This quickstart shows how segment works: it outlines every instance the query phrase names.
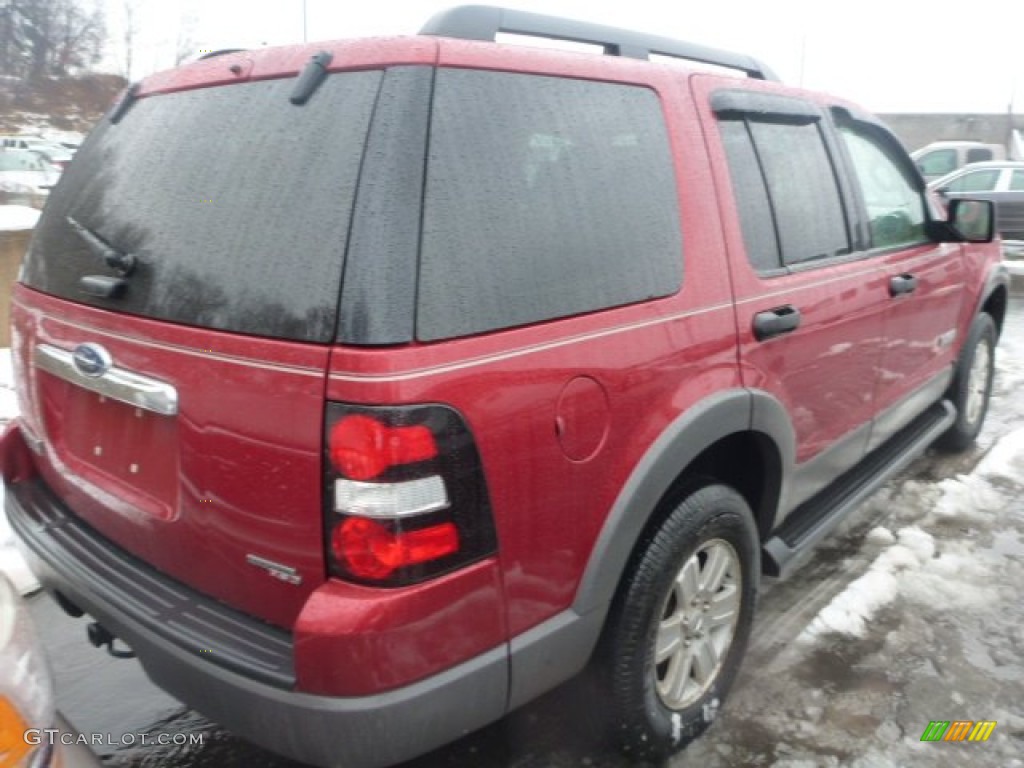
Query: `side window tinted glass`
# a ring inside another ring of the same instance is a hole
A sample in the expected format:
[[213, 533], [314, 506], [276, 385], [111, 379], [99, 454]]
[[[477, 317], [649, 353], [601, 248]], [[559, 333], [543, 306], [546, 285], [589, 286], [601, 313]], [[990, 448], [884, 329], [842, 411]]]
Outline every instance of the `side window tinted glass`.
[[732, 185], [748, 258], [755, 269], [762, 271], [779, 269], [782, 265], [771, 205], [760, 166], [746, 122], [742, 120], [729, 119], [720, 121], [721, 133], [728, 160]]
[[943, 149], [929, 152], [919, 157], [916, 162], [924, 175], [929, 176], [940, 176], [953, 172], [957, 167], [957, 157], [955, 149]]
[[920, 242], [925, 239], [924, 228], [926, 213], [924, 198], [901, 167], [876, 140], [852, 127], [842, 125], [840, 132], [850, 155], [867, 211], [873, 248], [888, 248]]
[[948, 191], [957, 193], [970, 192], [988, 192], [994, 190], [1000, 175], [1001, 171], [997, 169], [988, 169], [964, 174], [951, 182], [948, 186]]
[[987, 148], [971, 148], [967, 150], [966, 158], [966, 162], [971, 163], [989, 161], [993, 159], [993, 153], [991, 149]]
[[682, 281], [682, 261], [677, 186], [660, 101], [652, 90], [640, 87], [520, 74], [449, 69], [437, 72], [428, 158], [417, 316], [417, 338], [431, 340], [473, 334], [618, 306], [676, 293]]
[[849, 253], [850, 246], [844, 211], [834, 171], [823, 141], [817, 122], [798, 124], [754, 121], [750, 120], [748, 124], [766, 181], [775, 217], [782, 260], [787, 265]]
[[1009, 189], [1013, 191], [1024, 191], [1024, 170], [1015, 170], [1012, 175]]

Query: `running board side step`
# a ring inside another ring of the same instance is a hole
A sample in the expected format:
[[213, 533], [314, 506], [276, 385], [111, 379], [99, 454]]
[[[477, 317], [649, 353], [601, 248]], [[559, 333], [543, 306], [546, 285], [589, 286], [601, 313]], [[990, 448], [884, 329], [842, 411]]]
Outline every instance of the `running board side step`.
[[793, 572], [805, 555], [834, 529], [842, 519], [885, 483], [901, 472], [923, 453], [942, 434], [952, 425], [956, 417], [955, 407], [947, 400], [934, 405], [831, 485], [793, 511], [779, 529], [763, 545], [763, 570], [766, 575], [784, 578]]

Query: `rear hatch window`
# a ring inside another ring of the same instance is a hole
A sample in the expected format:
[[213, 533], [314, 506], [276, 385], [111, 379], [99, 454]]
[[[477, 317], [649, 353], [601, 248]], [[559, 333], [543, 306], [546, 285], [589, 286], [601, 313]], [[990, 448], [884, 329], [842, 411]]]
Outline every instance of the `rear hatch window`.
[[[44, 293], [116, 311], [212, 329], [313, 342], [329, 342], [334, 336], [339, 291], [353, 199], [371, 114], [382, 76], [379, 70], [329, 76], [305, 106], [288, 103], [295, 81], [290, 78], [184, 91], [140, 98], [115, 125], [104, 118], [70, 166], [40, 220], [25, 267], [23, 283]], [[103, 257], [103, 248], [133, 257], [135, 264], [118, 299], [101, 297], [83, 291], [83, 277], [119, 278]]]

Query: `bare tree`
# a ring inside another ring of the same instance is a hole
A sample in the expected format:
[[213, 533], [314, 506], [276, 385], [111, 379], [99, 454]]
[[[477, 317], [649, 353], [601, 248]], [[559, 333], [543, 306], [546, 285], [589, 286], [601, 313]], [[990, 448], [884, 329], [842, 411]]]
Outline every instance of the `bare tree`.
[[67, 75], [73, 70], [86, 68], [99, 60], [105, 40], [105, 28], [103, 14], [98, 5], [94, 5], [91, 9], [72, 0], [62, 0], [59, 5], [59, 11], [50, 63], [50, 73], [57, 75]]
[[179, 18], [177, 37], [175, 47], [175, 67], [195, 53], [197, 44], [195, 38], [196, 31], [198, 26], [198, 18], [193, 11], [182, 12]]
[[0, 0], [5, 3], [0, 9], [0, 72], [31, 80], [47, 75], [65, 75], [75, 70], [87, 67], [99, 60], [105, 38], [104, 18], [101, 10], [94, 0]]

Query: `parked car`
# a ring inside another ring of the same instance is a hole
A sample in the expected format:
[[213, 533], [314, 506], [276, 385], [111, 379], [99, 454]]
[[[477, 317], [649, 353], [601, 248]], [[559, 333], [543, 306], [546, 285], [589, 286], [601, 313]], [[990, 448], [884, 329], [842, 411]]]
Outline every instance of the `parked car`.
[[49, 163], [42, 155], [31, 150], [15, 149], [0, 150], [0, 204], [18, 204], [42, 207], [43, 202], [60, 177], [60, 169]]
[[911, 156], [925, 180], [930, 182], [969, 164], [997, 160], [1005, 160], [1007, 156], [1006, 148], [1001, 145], [962, 140], [960, 141], [939, 141], [931, 143], [911, 153]]
[[32, 768], [98, 768], [100, 764], [94, 754], [83, 745], [80, 736], [56, 709], [53, 689], [49, 668], [26, 606], [9, 580], [0, 571], [0, 757], [4, 766]]
[[1024, 162], [1004, 162], [974, 163], [931, 183], [928, 187], [941, 196], [949, 199], [966, 197], [989, 200], [995, 204], [997, 229], [1005, 240], [1024, 240]]
[[70, 163], [74, 153], [69, 147], [61, 143], [47, 140], [39, 137], [23, 136], [16, 137], [3, 137], [0, 141], [4, 149], [17, 149], [34, 151], [42, 155], [46, 161], [62, 170]]
[[58, 144], [48, 144], [40, 143], [30, 147], [29, 150], [38, 154], [42, 157], [49, 163], [62, 171], [66, 169], [70, 163], [73, 157], [73, 152], [62, 145]]
[[29, 141], [40, 141], [42, 137], [28, 136], [0, 136], [0, 148], [7, 149], [29, 149]]
[[[13, 298], [13, 352], [21, 416], [1, 445], [9, 519], [41, 583], [99, 623], [93, 640], [125, 640], [155, 683], [240, 735], [307, 764], [356, 767], [394, 764], [461, 736], [586, 670], [594, 706], [633, 759], [657, 758], [678, 749], [709, 726], [735, 677], [749, 637], [761, 572], [783, 576], [857, 504], [936, 441], [951, 450], [970, 446], [985, 417], [1008, 293], [988, 201], [952, 200], [946, 219], [933, 216], [913, 162], [881, 122], [852, 103], [783, 86], [754, 58], [663, 38], [530, 13], [474, 6], [441, 13], [415, 37], [326, 43], [221, 55], [150, 77], [126, 92], [78, 153], [43, 212]], [[500, 31], [595, 43], [607, 56], [495, 44]], [[650, 53], [730, 67], [740, 78], [647, 60]]]

